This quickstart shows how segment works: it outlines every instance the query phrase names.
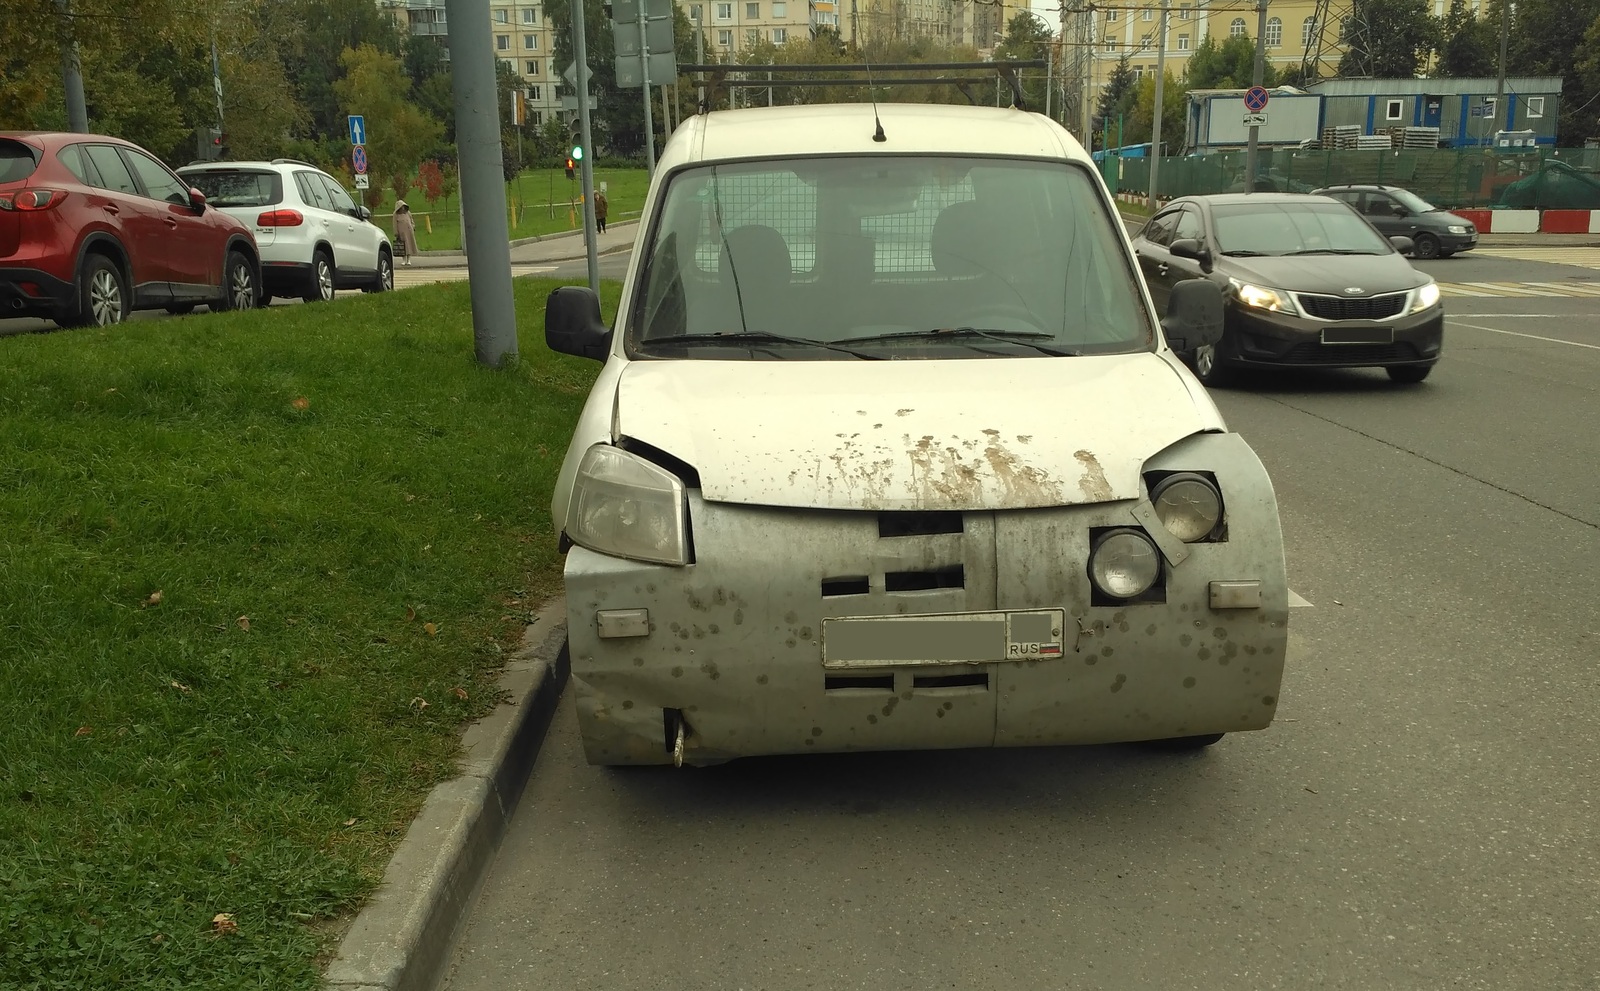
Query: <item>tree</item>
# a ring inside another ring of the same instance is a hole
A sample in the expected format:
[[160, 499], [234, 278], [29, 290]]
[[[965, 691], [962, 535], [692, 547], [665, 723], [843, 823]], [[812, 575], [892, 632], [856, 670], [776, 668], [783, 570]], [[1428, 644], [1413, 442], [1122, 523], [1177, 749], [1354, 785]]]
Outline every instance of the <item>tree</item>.
[[[1186, 67], [1187, 85], [1192, 89], [1230, 89], [1247, 88], [1252, 85], [1255, 56], [1255, 42], [1247, 35], [1230, 36], [1219, 44], [1209, 35], [1194, 51]], [[1269, 88], [1278, 84], [1278, 73], [1270, 62], [1264, 62], [1262, 84]]]
[[[994, 53], [994, 59], [1042, 60], [1047, 57], [1054, 35], [1040, 17], [1027, 10], [1014, 15], [1007, 25], [1006, 33]], [[1043, 72], [1035, 72], [1032, 76], [1022, 75], [1023, 88], [1028, 107], [1042, 111], [1045, 103], [1047, 81]]]
[[[1600, 16], [1600, 0], [1519, 0], [1512, 8], [1510, 39], [1508, 47], [1508, 75], [1545, 75], [1562, 77], [1563, 84], [1557, 143], [1575, 146], [1597, 133], [1596, 113], [1600, 108], [1600, 86], [1591, 83], [1579, 64], [1590, 65], [1596, 51], [1592, 42], [1600, 39], [1578, 29], [1590, 29]], [[1498, 8], [1492, 16], [1498, 21]]]
[[[1166, 72], [1162, 110], [1162, 144], [1167, 147], [1180, 147], [1184, 139], [1187, 110], [1188, 87]], [[1134, 104], [1123, 143], [1141, 143], [1154, 140], [1154, 105], [1157, 81], [1153, 72], [1136, 82]]]
[[428, 152], [432, 151], [443, 131], [443, 125], [407, 100], [409, 85], [400, 58], [363, 43], [359, 48], [345, 50], [339, 58], [346, 75], [333, 84], [333, 91], [340, 105], [359, 111], [365, 118], [369, 173], [389, 177], [411, 175]]
[[1347, 40], [1348, 47], [1338, 66], [1338, 76], [1389, 79], [1414, 79], [1420, 67], [1439, 43], [1440, 22], [1431, 15], [1429, 0], [1353, 0], [1351, 19], [1351, 35]]
[[1135, 86], [1136, 79], [1129, 63], [1129, 54], [1124, 52], [1103, 89], [1096, 105], [1096, 120], [1101, 123], [1118, 117], [1127, 115], [1131, 110], [1136, 97]]
[[1467, 6], [1465, 0], [1453, 0], [1442, 27], [1438, 61], [1432, 73], [1435, 77], [1481, 78], [1495, 75], [1498, 68], [1498, 32], [1494, 26], [1498, 21], [1498, 11], [1494, 13], [1495, 22], [1477, 17]]

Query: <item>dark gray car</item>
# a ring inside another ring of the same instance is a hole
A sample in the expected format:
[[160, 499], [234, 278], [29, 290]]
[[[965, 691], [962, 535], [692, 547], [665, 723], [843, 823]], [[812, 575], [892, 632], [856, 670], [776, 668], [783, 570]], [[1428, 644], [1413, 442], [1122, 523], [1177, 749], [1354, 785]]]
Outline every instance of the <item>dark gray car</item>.
[[1376, 184], [1346, 184], [1326, 187], [1313, 191], [1318, 194], [1333, 197], [1349, 204], [1386, 236], [1402, 236], [1410, 238], [1414, 245], [1412, 255], [1417, 258], [1442, 258], [1474, 248], [1478, 242], [1478, 231], [1471, 221], [1437, 207], [1410, 191], [1399, 187]]
[[1163, 315], [1173, 286], [1188, 279], [1208, 279], [1220, 287], [1226, 300], [1223, 339], [1181, 355], [1207, 387], [1223, 384], [1237, 368], [1382, 367], [1394, 381], [1413, 383], [1426, 379], [1441, 354], [1444, 317], [1437, 282], [1412, 266], [1399, 252], [1412, 246], [1406, 238], [1386, 239], [1347, 204], [1323, 195], [1252, 193], [1177, 198], [1156, 214], [1132, 240], [1157, 308]]

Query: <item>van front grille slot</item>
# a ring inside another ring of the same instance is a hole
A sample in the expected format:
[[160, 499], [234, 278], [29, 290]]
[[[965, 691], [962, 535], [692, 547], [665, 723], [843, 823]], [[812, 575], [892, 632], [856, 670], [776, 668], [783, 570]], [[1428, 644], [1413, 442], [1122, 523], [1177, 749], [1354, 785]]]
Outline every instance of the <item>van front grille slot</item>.
[[863, 576], [823, 578], [821, 582], [821, 596], [830, 597], [867, 594], [870, 590], [868, 577]]
[[985, 672], [968, 674], [942, 675], [920, 675], [913, 678], [913, 689], [962, 688], [974, 687], [987, 689], [989, 685], [989, 675]]
[[940, 534], [960, 534], [964, 532], [963, 515], [958, 511], [896, 511], [878, 513], [879, 536], [883, 538]]
[[885, 591], [890, 592], [902, 592], [964, 587], [964, 565], [956, 565], [929, 570], [889, 572], [885, 574]]

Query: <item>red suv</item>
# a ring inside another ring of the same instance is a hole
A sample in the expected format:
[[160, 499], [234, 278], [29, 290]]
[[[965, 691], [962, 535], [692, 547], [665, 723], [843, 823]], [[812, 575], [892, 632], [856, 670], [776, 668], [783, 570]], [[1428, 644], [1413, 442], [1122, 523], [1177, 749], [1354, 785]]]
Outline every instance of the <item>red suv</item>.
[[43, 316], [63, 326], [106, 325], [123, 321], [131, 310], [162, 308], [181, 314], [203, 303], [214, 309], [250, 309], [258, 303], [260, 279], [259, 256], [251, 229], [222, 211], [207, 208], [204, 195], [189, 186], [150, 153], [120, 138], [78, 133], [0, 132], [0, 317]]

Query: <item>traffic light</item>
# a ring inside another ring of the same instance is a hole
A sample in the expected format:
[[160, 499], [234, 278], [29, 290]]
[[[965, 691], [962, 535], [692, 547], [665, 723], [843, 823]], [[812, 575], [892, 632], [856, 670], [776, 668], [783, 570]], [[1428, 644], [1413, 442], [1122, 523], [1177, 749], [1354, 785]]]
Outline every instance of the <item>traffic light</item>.
[[581, 124], [581, 117], [575, 113], [569, 123], [569, 138], [570, 150], [568, 160], [569, 177], [577, 161], [582, 161], [584, 150], [582, 145]]
[[567, 157], [565, 164], [566, 174], [569, 179], [574, 177], [575, 164], [573, 158]]
[[211, 159], [216, 160], [225, 159], [228, 154], [227, 135], [219, 128], [210, 128], [209, 132], [211, 140]]

